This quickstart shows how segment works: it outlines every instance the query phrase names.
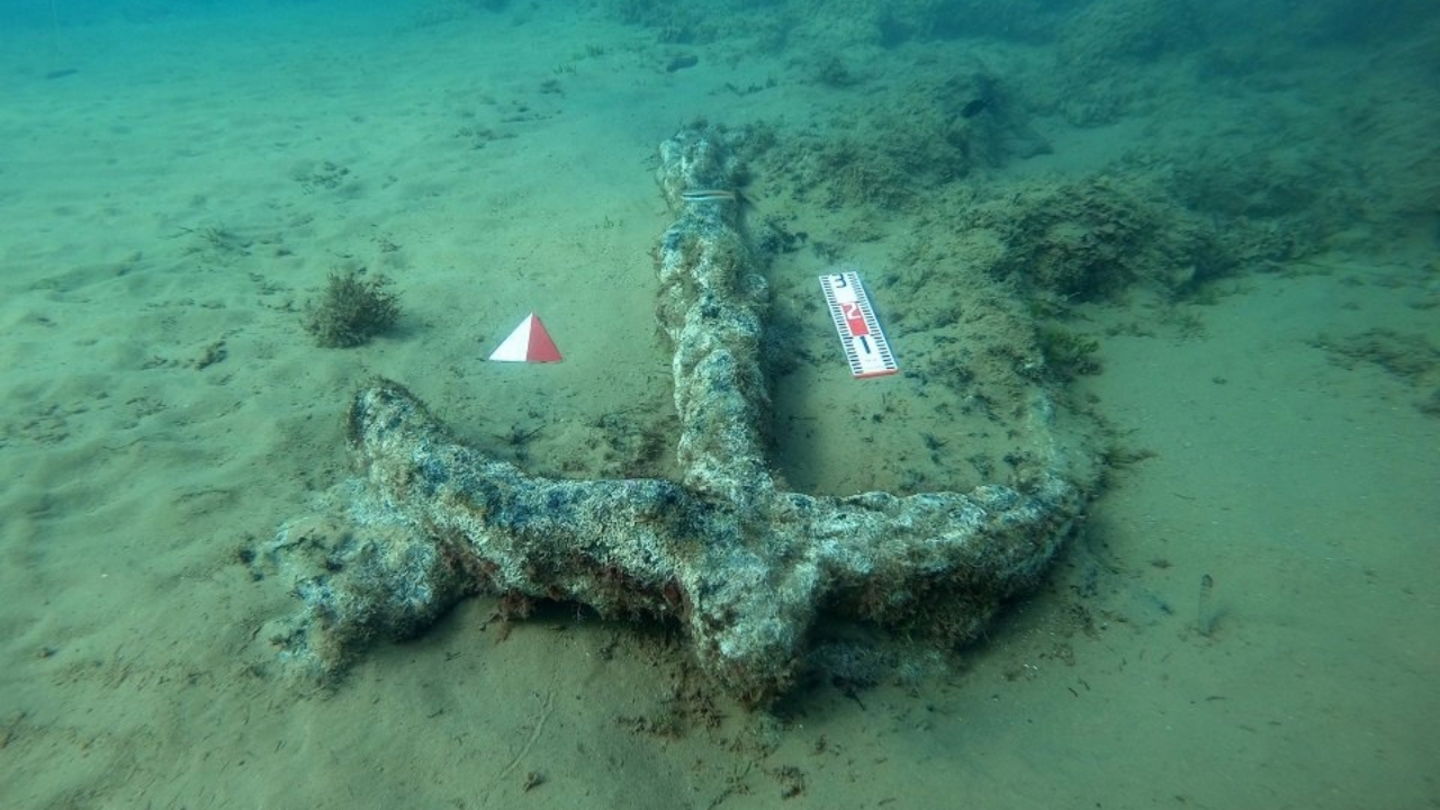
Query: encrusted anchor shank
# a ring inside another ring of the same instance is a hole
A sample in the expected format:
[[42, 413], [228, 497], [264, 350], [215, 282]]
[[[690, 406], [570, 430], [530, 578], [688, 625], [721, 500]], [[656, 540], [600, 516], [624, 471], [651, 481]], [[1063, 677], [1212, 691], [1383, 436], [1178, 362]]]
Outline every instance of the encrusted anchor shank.
[[734, 191], [739, 175], [738, 162], [716, 141], [696, 132], [684, 132], [661, 145], [657, 181], [678, 218], [662, 236], [657, 258], [660, 293], [658, 307], [660, 320], [674, 347], [672, 366], [674, 399], [682, 427], [677, 453], [687, 487], [736, 504], [752, 502], [767, 495], [772, 482], [762, 452], [761, 432], [768, 419], [769, 399], [760, 365], [761, 316], [768, 290], [739, 228], [739, 197], [685, 201], [685, 192], [702, 189]]
[[276, 624], [270, 637], [286, 659], [321, 677], [336, 673], [372, 638], [413, 636], [458, 599], [476, 592], [577, 602], [616, 618], [644, 615], [672, 618], [686, 627], [697, 662], [718, 686], [748, 703], [763, 704], [792, 684], [818, 611], [824, 609], [884, 624], [932, 624], [953, 641], [976, 635], [1001, 599], [1035, 578], [1080, 513], [1084, 498], [1067, 479], [1065, 454], [1049, 433], [1049, 401], [1040, 389], [1030, 399], [1026, 474], [1008, 485], [988, 484], [967, 493], [941, 492], [899, 496], [879, 491], [837, 498], [782, 491], [770, 471], [761, 437], [770, 406], [759, 359], [766, 286], [739, 225], [738, 196], [732, 194], [739, 170], [719, 139], [701, 131], [686, 131], [662, 145], [658, 180], [678, 219], [663, 235], [657, 256], [660, 319], [673, 344], [674, 401], [682, 426], [677, 449], [683, 479], [573, 480], [538, 477], [458, 442], [418, 399], [397, 383], [383, 380], [356, 393], [349, 414], [349, 438], [359, 475], [332, 491], [336, 514], [291, 521], [256, 556], [263, 569], [289, 575], [304, 606], [296, 617]]

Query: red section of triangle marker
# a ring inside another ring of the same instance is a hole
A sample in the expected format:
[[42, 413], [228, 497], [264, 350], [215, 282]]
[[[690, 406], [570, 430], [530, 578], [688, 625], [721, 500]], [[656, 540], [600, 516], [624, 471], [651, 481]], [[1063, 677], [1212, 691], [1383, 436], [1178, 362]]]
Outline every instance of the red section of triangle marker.
[[562, 356], [539, 317], [532, 312], [506, 338], [492, 353], [489, 358], [491, 361], [537, 363], [558, 362], [562, 360]]

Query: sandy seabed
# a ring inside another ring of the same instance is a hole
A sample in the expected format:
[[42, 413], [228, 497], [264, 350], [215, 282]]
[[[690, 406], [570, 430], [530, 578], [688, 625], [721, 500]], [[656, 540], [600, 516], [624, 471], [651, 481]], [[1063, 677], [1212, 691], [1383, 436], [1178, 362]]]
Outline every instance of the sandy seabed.
[[[815, 684], [762, 715], [721, 704], [694, 711], [693, 684], [662, 632], [557, 608], [515, 623], [493, 621], [493, 600], [468, 600], [422, 639], [374, 648], [333, 690], [293, 682], [265, 657], [260, 625], [296, 608], [281, 582], [253, 581], [236, 550], [298, 514], [347, 471], [340, 416], [351, 391], [375, 374], [405, 381], [466, 438], [548, 474], [611, 474], [640, 452], [611, 433], [665, 428], [670, 362], [655, 331], [652, 247], [670, 218], [652, 180], [655, 145], [697, 115], [737, 125], [765, 119], [824, 134], [845, 124], [807, 111], [866, 88], [807, 84], [817, 40], [758, 55], [726, 40], [677, 46], [593, 12], [514, 11], [349, 22], [320, 14], [62, 27], [0, 54], [0, 655], [0, 805], [7, 807], [1107, 807], [1425, 807], [1440, 802], [1435, 573], [1440, 565], [1440, 424], [1435, 415], [1440, 245], [1422, 230], [1375, 250], [1387, 222], [1337, 228], [1323, 249], [1211, 282], [1210, 295], [1176, 301], [1147, 292], [1077, 307], [1072, 316], [1099, 339], [1103, 372], [1073, 382], [1138, 461], [1120, 466], [1040, 592], [1014, 604], [984, 643], [858, 690]], [[905, 425], [894, 418], [862, 449], [834, 442], [844, 414], [889, 407], [897, 389], [848, 380], [837, 352], [776, 394], [783, 407], [817, 421], [792, 477], [825, 492], [894, 484], [903, 469], [856, 477]], [[398, 329], [356, 350], [318, 349], [301, 328], [301, 311], [333, 270], [362, 268], [394, 278], [406, 311]], [[993, 170], [987, 181], [1092, 172], [1133, 146], [1186, 148], [1207, 134], [1147, 119], [1144, 106], [1100, 129], [1039, 116], [1049, 153]], [[758, 208], [832, 244], [863, 232], [845, 258], [886, 274], [916, 211], [885, 217], [766, 192], [756, 177]], [[532, 308], [543, 313], [566, 362], [544, 367], [484, 363], [485, 354]], [[1435, 167], [1434, 146], [1404, 127], [1373, 134], [1408, 165]], [[853, 61], [945, 58], [953, 40], [853, 53]], [[829, 264], [822, 250], [780, 255], [771, 275], [806, 279]], [[1303, 108], [1318, 90], [1303, 83], [1255, 89]], [[1211, 95], [1168, 100], [1159, 111], [1255, 102]], [[677, 52], [698, 54], [697, 65], [671, 70]], [[820, 315], [815, 346], [832, 340]], [[1363, 350], [1367, 333], [1392, 350]]]

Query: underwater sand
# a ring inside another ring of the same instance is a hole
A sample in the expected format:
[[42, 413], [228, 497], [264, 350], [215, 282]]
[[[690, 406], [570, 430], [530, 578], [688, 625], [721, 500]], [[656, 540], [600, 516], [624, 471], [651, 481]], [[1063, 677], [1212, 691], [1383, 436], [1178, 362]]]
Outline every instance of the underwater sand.
[[[310, 508], [310, 498], [347, 474], [340, 416], [350, 392], [375, 374], [403, 380], [464, 437], [546, 474], [614, 474], [605, 416], [663, 429], [670, 362], [654, 329], [652, 246], [670, 220], [652, 180], [654, 147], [688, 119], [804, 118], [807, 90], [737, 96], [719, 88], [791, 75], [793, 54], [727, 60], [727, 45], [658, 45], [653, 32], [549, 5], [419, 24], [411, 13], [351, 19], [313, 6], [212, 20], [165, 19], [8, 32], [0, 62], [0, 693], [0, 807], [1106, 807], [1428, 807], [1438, 802], [1439, 723], [1440, 419], [1417, 406], [1430, 392], [1380, 363], [1341, 363], [1325, 343], [1380, 328], [1440, 341], [1435, 233], [1380, 254], [1354, 233], [1304, 261], [1221, 280], [1209, 299], [1162, 304], [1144, 295], [1081, 310], [1088, 329], [1101, 337], [1102, 372], [1074, 383], [1139, 460], [1118, 469], [1040, 591], [1016, 602], [981, 644], [851, 695], [822, 683], [765, 714], [683, 715], [672, 700], [691, 691], [661, 633], [559, 607], [505, 627], [486, 598], [467, 601], [420, 640], [374, 647], [333, 691], [278, 678], [255, 636], [263, 621], [296, 609], [282, 582], [252, 581], [236, 550]], [[301, 311], [333, 270], [362, 267], [394, 277], [406, 312], [397, 330], [355, 350], [318, 349], [301, 328]], [[1013, 166], [1015, 176], [1084, 171], [1187, 126], [1136, 115], [1105, 130], [1043, 122], [1051, 153]], [[566, 362], [544, 367], [485, 363], [484, 356], [532, 308], [544, 316]], [[815, 390], [776, 394], [795, 408], [881, 395], [855, 393], [836, 352], [833, 375], [796, 375]], [[800, 474], [815, 490], [854, 491], [853, 458], [826, 444]], [[844, 233], [847, 211], [759, 200], [818, 233]], [[846, 255], [880, 273], [903, 217]], [[778, 260], [771, 274], [813, 275], [825, 262], [806, 252]], [[1397, 150], [1425, 150], [1424, 130], [1377, 133]], [[696, 68], [666, 72], [668, 59], [682, 49], [702, 55]], [[1224, 99], [1168, 100], [1199, 115]], [[1328, 87], [1295, 85], [1296, 106]]]

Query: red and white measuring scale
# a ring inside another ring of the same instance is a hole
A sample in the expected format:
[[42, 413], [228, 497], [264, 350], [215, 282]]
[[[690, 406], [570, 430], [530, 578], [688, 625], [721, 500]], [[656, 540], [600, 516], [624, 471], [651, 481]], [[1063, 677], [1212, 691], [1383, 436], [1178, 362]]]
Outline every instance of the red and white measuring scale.
[[819, 277], [825, 298], [853, 376], [859, 378], [896, 374], [898, 367], [886, 338], [879, 325], [868, 297], [857, 273], [844, 272], [837, 274], [826, 274]]

